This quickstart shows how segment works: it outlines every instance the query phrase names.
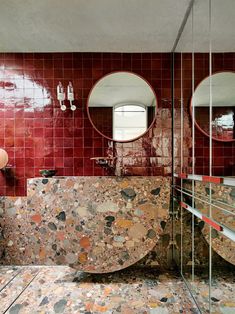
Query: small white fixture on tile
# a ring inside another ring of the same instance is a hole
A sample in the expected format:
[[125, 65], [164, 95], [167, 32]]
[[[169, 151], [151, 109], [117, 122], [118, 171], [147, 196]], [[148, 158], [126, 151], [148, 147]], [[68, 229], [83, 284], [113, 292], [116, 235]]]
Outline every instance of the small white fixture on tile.
[[60, 103], [60, 107], [62, 111], [65, 111], [66, 109], [66, 107], [64, 103], [65, 97], [64, 89], [62, 84], [60, 81], [59, 84], [57, 86], [57, 99], [58, 99]]
[[73, 104], [74, 98], [74, 91], [73, 86], [71, 82], [70, 81], [67, 87], [67, 99], [69, 100], [70, 104], [70, 108], [73, 112], [74, 111], [76, 110], [76, 106]]

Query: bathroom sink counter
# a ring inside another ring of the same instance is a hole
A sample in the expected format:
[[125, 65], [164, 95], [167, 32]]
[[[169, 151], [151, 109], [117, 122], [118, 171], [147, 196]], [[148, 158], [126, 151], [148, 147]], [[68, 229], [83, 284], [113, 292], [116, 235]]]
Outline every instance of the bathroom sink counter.
[[36, 178], [28, 179], [27, 186], [27, 197], [18, 199], [11, 205], [11, 199], [6, 199], [7, 212], [5, 216], [4, 229], [7, 241], [1, 245], [6, 248], [4, 262], [10, 261], [22, 265], [69, 265], [81, 271], [100, 273], [110, 272], [125, 268], [137, 262], [153, 249], [158, 241], [169, 218], [170, 190], [170, 177], [114, 177], [93, 177], [85, 176], [83, 177], [66, 177]]
[[30, 255], [34, 257], [37, 264], [45, 264], [49, 261], [54, 264], [68, 264], [80, 270], [97, 273], [115, 271], [126, 267], [136, 262], [146, 255], [155, 245], [161, 232], [160, 221], [167, 221], [169, 217], [169, 207], [170, 187], [169, 178], [153, 177], [55, 177], [51, 178], [36, 178], [28, 180], [27, 201], [27, 208], [31, 225], [31, 229], [34, 235], [30, 245], [31, 250]]

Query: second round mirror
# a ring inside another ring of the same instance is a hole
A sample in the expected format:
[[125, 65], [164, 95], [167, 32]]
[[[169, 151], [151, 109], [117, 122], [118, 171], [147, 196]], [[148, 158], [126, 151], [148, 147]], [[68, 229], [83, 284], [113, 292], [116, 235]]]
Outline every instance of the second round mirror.
[[212, 135], [213, 139], [221, 141], [234, 141], [235, 139], [235, 72], [226, 71], [222, 72], [216, 73], [209, 77], [205, 78], [198, 86], [195, 91], [191, 101], [191, 113], [192, 111], [192, 106], [194, 107], [195, 117], [195, 124], [205, 135], [209, 136], [209, 123], [210, 101], [210, 81], [211, 79], [212, 97]]

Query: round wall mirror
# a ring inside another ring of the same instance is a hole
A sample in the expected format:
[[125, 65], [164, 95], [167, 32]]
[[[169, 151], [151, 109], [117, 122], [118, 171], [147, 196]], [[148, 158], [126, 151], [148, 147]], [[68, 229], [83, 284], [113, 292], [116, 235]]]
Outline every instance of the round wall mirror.
[[[216, 73], [211, 76], [212, 96], [212, 135], [213, 139], [220, 141], [235, 141], [235, 72], [226, 72], [222, 72]], [[195, 119], [195, 124], [201, 132], [202, 131], [205, 135], [209, 136], [209, 123], [210, 89], [210, 77], [207, 77], [198, 85], [195, 91], [191, 100], [191, 115], [192, 113], [192, 107], [194, 107]]]
[[147, 81], [138, 75], [130, 72], [114, 72], [103, 77], [96, 83], [89, 94], [87, 106], [88, 116], [93, 126], [100, 134], [113, 141], [124, 142], [132, 141], [140, 137], [146, 133], [152, 125], [155, 119], [157, 103], [157, 99], [154, 91]]

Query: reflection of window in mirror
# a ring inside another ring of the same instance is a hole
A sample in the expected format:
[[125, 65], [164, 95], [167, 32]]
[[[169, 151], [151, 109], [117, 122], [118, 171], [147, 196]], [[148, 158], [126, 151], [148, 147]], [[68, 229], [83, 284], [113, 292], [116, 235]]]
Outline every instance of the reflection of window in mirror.
[[[233, 72], [226, 71], [216, 73], [211, 76], [212, 84], [212, 135], [213, 139], [223, 141], [231, 141], [235, 140], [235, 108], [234, 104], [235, 96], [235, 73]], [[196, 126], [207, 135], [209, 136], [210, 130], [210, 98], [209, 100], [210, 90], [209, 88], [210, 84], [210, 77], [206, 77], [197, 87], [194, 93], [191, 104], [194, 108]]]
[[213, 136], [215, 136], [218, 138], [226, 139], [230, 139], [234, 138], [234, 113], [231, 109], [223, 108], [221, 109], [222, 113], [219, 111], [221, 108], [213, 108], [213, 113], [212, 128]]
[[127, 139], [133, 138], [133, 139], [138, 137], [146, 131], [148, 127], [148, 118], [147, 109], [144, 105], [138, 104], [123, 104], [121, 105], [116, 105], [113, 110], [113, 135], [114, 139], [125, 140], [129, 140]]
[[156, 115], [157, 101], [155, 93], [149, 84], [143, 79], [137, 75], [129, 72], [117, 72], [106, 75], [95, 84], [90, 93], [87, 104], [87, 110], [90, 121], [97, 131], [107, 138], [120, 142], [132, 141], [144, 135], [154, 122]]

